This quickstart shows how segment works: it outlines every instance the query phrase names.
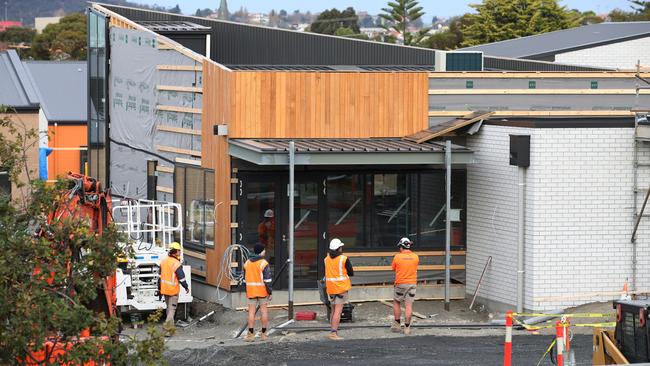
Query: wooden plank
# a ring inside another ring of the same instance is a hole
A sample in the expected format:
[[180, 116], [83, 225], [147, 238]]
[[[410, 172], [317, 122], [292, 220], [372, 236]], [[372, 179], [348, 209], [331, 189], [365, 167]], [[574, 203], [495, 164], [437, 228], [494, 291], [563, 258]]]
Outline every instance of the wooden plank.
[[174, 47], [171, 45], [159, 42], [158, 41], [157, 48], [159, 50], [174, 50]]
[[[348, 257], [377, 257], [394, 256], [398, 252], [347, 252], [344, 254]], [[414, 251], [414, 253], [420, 256], [444, 256], [446, 251]], [[466, 255], [466, 251], [462, 250], [456, 251], [451, 250], [451, 256], [461, 256]]]
[[206, 256], [205, 253], [198, 252], [189, 250], [184, 250], [183, 253], [185, 255], [194, 258], [202, 260], [206, 260]]
[[182, 158], [177, 157], [176, 159], [175, 157], [175, 162], [185, 164], [197, 166], [201, 166], [201, 161], [199, 160], [188, 159]]
[[461, 118], [457, 118], [447, 122], [441, 123], [418, 132], [404, 137], [404, 139], [418, 143], [422, 143], [433, 139], [440, 136], [445, 135], [476, 122], [490, 117], [494, 112], [480, 111], [475, 111]]
[[169, 146], [159, 145], [155, 145], [156, 150], [174, 153], [183, 154], [193, 156], [201, 157], [201, 151], [187, 149], [183, 149]]
[[[519, 79], [523, 78], [532, 79], [557, 78], [588, 78], [592, 79], [607, 78], [635, 78], [636, 73], [629, 72], [605, 71], [603, 72], [451, 72], [429, 73], [428, 77], [432, 79], [452, 79], [456, 78], [469, 79], [495, 79]], [[645, 78], [650, 77], [650, 73], [642, 73], [640, 76]]]
[[230, 224], [230, 228], [232, 229], [237, 228], [239, 227], [237, 222], [233, 222], [231, 223]]
[[174, 172], [174, 168], [172, 167], [168, 167], [157, 165], [156, 167], [156, 171], [165, 173], [169, 173], [173, 174]]
[[[599, 116], [620, 116], [622, 117], [633, 116], [633, 112], [624, 110], [585, 110], [575, 111], [573, 110], [561, 111], [507, 111], [494, 111], [492, 117], [548, 117], [571, 116], [590, 116], [594, 117]], [[457, 116], [459, 117], [465, 115], [469, 111], [444, 111], [434, 110], [427, 113], [431, 117], [446, 117]]]
[[202, 66], [184, 65], [158, 65], [157, 64], [156, 69], [160, 71], [187, 71], [198, 72], [202, 72], [203, 68]]
[[177, 86], [170, 85], [157, 85], [157, 90], [162, 91], [172, 91], [179, 92], [198, 93], [203, 93], [203, 89], [200, 87]]
[[[356, 264], [354, 270], [356, 271], [363, 272], [386, 271], [392, 271], [392, 266], [363, 266]], [[419, 265], [417, 269], [421, 271], [436, 270], [445, 270], [445, 265]], [[450, 270], [465, 270], [465, 264], [458, 264], [454, 265], [450, 265]]]
[[197, 275], [202, 277], [206, 277], [206, 272], [204, 271], [199, 270], [195, 268], [192, 268], [191, 270], [192, 274]]
[[181, 107], [177, 106], [159, 105], [155, 107], [157, 110], [166, 111], [178, 112], [187, 113], [202, 114], [202, 110], [197, 108]]
[[200, 136], [201, 136], [201, 131], [187, 128], [175, 127], [173, 126], [159, 125], [155, 128], [160, 131], [172, 132], [176, 133], [193, 135]]
[[156, 186], [156, 190], [160, 192], [168, 193], [173, 194], [173, 188], [161, 186]]
[[[635, 95], [637, 91], [633, 88], [629, 89], [430, 89], [428, 93], [431, 95]], [[650, 90], [645, 89], [639, 90], [639, 94], [650, 94]]]
[[230, 203], [231, 206], [237, 206], [239, 204], [238, 200], [231, 200]]

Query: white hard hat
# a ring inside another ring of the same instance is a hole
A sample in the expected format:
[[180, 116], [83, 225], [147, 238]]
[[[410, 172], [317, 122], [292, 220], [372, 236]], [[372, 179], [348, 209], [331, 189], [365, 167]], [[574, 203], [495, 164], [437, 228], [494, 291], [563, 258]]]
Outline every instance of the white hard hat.
[[398, 247], [402, 247], [406, 249], [410, 249], [412, 242], [409, 238], [405, 237], [401, 238], [397, 245]]
[[274, 213], [272, 209], [267, 209], [264, 213], [264, 217], [267, 218], [272, 218], [274, 217]]
[[344, 246], [344, 244], [340, 239], [336, 238], [335, 238], [331, 240], [329, 244], [329, 249], [332, 250], [338, 250], [339, 248]]

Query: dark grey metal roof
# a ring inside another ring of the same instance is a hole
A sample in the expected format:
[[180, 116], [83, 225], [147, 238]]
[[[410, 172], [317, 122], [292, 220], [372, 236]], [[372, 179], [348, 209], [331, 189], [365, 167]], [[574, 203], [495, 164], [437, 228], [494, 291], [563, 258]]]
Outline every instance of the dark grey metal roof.
[[[404, 165], [443, 164], [445, 152], [444, 142], [430, 142], [419, 144], [399, 138], [368, 138], [364, 139], [294, 139], [296, 151], [295, 164], [300, 165]], [[231, 156], [260, 165], [288, 165], [289, 139], [229, 139]], [[473, 163], [473, 152], [468, 148], [458, 145], [452, 145], [452, 164], [466, 164]]]
[[75, 61], [26, 61], [23, 63], [28, 72], [28, 77], [35, 88], [42, 108], [49, 122], [83, 122], [87, 120], [87, 108], [86, 104], [87, 94], [87, 63]]
[[185, 21], [137, 21], [137, 23], [155, 32], [193, 32], [208, 33], [212, 28], [204, 26], [191, 22]]
[[461, 49], [465, 51], [483, 51], [485, 55], [515, 58], [541, 58], [569, 51], [587, 48], [650, 36], [650, 22], [607, 22], [598, 24], [590, 25], [547, 33], [470, 47]]
[[[107, 4], [101, 4], [106, 8], [136, 22], [169, 21], [185, 21], [211, 27], [211, 56], [213, 60], [224, 65], [251, 66], [259, 65], [346, 66], [351, 65], [370, 68], [375, 66], [406, 67], [420, 66], [428, 71], [433, 68], [435, 59], [435, 50], [363, 40], [245, 24], [221, 20], [195, 17]], [[494, 64], [509, 68], [499, 69], [505, 71], [581, 71], [604, 70], [589, 67], [569, 66], [552, 63], [525, 63], [512, 58], [508, 63], [498, 62]], [[484, 63], [487, 67], [490, 63], [489, 57], [485, 57]], [[369, 69], [367, 71], [385, 71]]]
[[28, 77], [28, 73], [25, 69], [17, 54], [14, 50], [9, 50], [4, 52], [0, 52], [0, 105], [18, 108], [38, 108], [38, 100], [36, 92], [31, 83]]

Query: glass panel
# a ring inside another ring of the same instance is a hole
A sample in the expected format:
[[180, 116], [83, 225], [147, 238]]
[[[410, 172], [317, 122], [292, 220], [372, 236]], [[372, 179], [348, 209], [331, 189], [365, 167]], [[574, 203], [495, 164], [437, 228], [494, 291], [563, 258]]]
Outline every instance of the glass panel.
[[330, 239], [336, 237], [342, 240], [347, 248], [364, 247], [363, 228], [363, 215], [364, 201], [362, 176], [358, 175], [338, 175], [327, 177], [328, 234]]
[[257, 242], [266, 246], [266, 256], [270, 263], [275, 263], [275, 242], [276, 238], [275, 199], [275, 184], [271, 182], [245, 182], [246, 186], [246, 205], [245, 222], [240, 223], [242, 239], [242, 244], [252, 248]]
[[[174, 173], [174, 198], [175, 202], [180, 204], [183, 211], [184, 212], [186, 208], [185, 199], [185, 167], [181, 166], [176, 166]], [[177, 233], [175, 240], [180, 242], [180, 237]], [[185, 222], [186, 218], [183, 216], [183, 226], [185, 226]]]
[[186, 206], [184, 208], [186, 213], [185, 230], [185, 241], [189, 242], [196, 245], [200, 245], [203, 237], [204, 228], [203, 223], [203, 184], [204, 186], [202, 169], [191, 168], [186, 168], [185, 197]]
[[89, 14], [89, 47], [93, 48], [98, 46], [97, 45], [97, 25], [98, 17], [95, 13], [91, 12]]
[[318, 196], [319, 194], [318, 183], [314, 182], [300, 183], [295, 185], [294, 210], [294, 226], [295, 252], [294, 257], [295, 263], [294, 268], [297, 279], [301, 281], [311, 282], [315, 285], [318, 275], [318, 253], [317, 249], [318, 237]]
[[414, 239], [416, 234], [412, 227], [415, 226], [414, 213], [412, 209], [414, 198], [411, 196], [415, 186], [417, 176], [410, 174], [375, 174], [371, 176], [373, 180], [373, 198], [374, 208], [372, 216], [372, 244], [374, 247], [387, 248], [394, 248], [400, 238], [406, 236]]
[[420, 236], [418, 242], [415, 243], [417, 247], [430, 248], [444, 250], [445, 244], [445, 221], [446, 217], [445, 204], [446, 200], [445, 185], [445, 174], [443, 171], [421, 174], [420, 187]]
[[215, 185], [214, 176], [214, 172], [210, 171], [206, 172], [205, 181], [205, 200], [204, 211], [205, 233], [204, 242], [206, 246], [214, 246], [214, 235], [216, 216], [215, 217], [214, 194]]

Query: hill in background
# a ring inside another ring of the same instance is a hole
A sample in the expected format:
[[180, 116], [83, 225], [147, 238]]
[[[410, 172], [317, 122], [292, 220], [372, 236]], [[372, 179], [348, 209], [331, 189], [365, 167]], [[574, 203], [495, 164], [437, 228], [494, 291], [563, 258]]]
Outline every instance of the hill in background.
[[[20, 21], [27, 26], [33, 26], [35, 17], [61, 16], [72, 13], [83, 12], [88, 5], [87, 0], [4, 0], [0, 0], [0, 20], [4, 20], [5, 5], [5, 1], [7, 2], [7, 12], [8, 20], [13, 20]], [[144, 5], [123, 0], [104, 0], [100, 2], [120, 5], [124, 5], [145, 8], [160, 10], [164, 10], [164, 7], [160, 7]]]

